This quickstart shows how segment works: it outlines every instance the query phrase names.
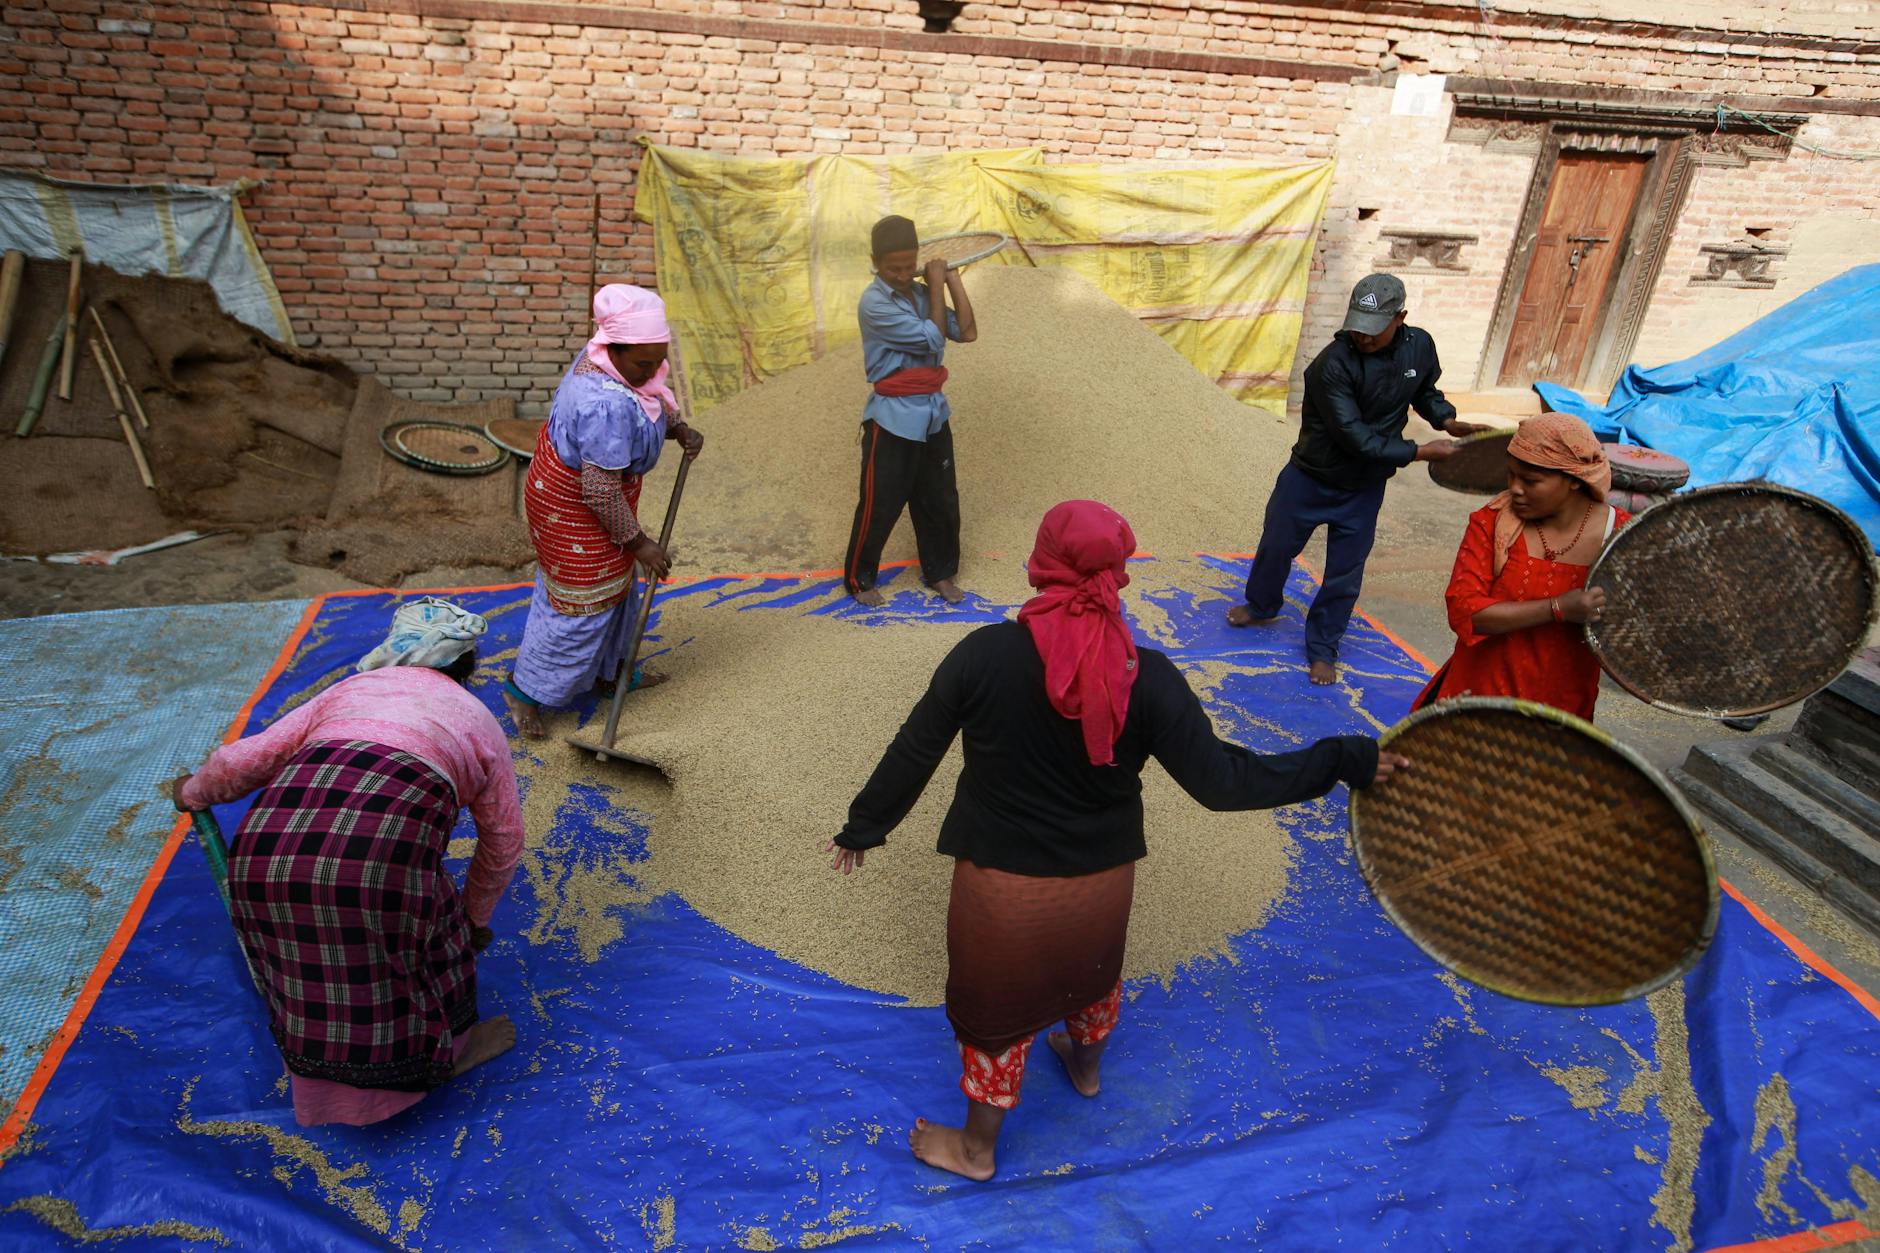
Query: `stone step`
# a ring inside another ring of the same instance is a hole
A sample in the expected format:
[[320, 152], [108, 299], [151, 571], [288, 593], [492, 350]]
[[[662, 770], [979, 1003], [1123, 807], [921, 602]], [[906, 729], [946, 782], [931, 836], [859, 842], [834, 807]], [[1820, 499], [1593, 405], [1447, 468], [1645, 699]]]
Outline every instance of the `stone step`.
[[1723, 830], [1757, 850], [1845, 916], [1880, 938], [1880, 898], [1868, 893], [1779, 834], [1775, 830], [1680, 768], [1669, 771], [1669, 778], [1698, 810], [1708, 831]]
[[1817, 800], [1844, 819], [1871, 844], [1876, 855], [1880, 857], [1880, 800], [1847, 782], [1818, 759], [1781, 742], [1767, 742], [1757, 746], [1751, 755], [1755, 762], [1795, 788]]
[[1880, 718], [1880, 647], [1873, 647], [1860, 653], [1846, 671], [1831, 684], [1829, 690], [1872, 715]]
[[1684, 773], [1706, 786], [1798, 848], [1867, 893], [1880, 898], [1880, 843], [1841, 814], [1760, 764], [1754, 757], [1766, 746], [1777, 742], [1774, 736], [1747, 740], [1723, 741], [1694, 746], [1684, 764]]
[[1864, 676], [1849, 683], [1845, 673], [1832, 687], [1809, 698], [1788, 737], [1788, 747], [1815, 760], [1845, 782], [1880, 801], [1880, 714], [1864, 708], [1858, 700], [1868, 698]]

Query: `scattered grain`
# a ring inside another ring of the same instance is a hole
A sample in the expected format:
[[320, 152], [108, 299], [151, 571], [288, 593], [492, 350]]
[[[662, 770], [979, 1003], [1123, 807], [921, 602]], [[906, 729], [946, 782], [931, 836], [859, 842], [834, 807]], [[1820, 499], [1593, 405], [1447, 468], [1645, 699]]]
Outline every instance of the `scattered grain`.
[[227, 1247], [231, 1241], [221, 1231], [173, 1220], [96, 1229], [86, 1226], [72, 1202], [42, 1194], [23, 1198], [8, 1205], [5, 1212], [26, 1212], [68, 1239], [81, 1244], [115, 1243], [127, 1240], [163, 1237]]
[[641, 1206], [639, 1215], [643, 1229], [654, 1253], [673, 1247], [676, 1239], [675, 1224], [675, 1200], [670, 1194], [659, 1195], [651, 1204]]
[[177, 1125], [184, 1133], [227, 1139], [261, 1139], [277, 1157], [284, 1159], [275, 1166], [275, 1178], [290, 1181], [297, 1167], [309, 1170], [329, 1202], [351, 1214], [355, 1219], [380, 1235], [391, 1235], [390, 1216], [369, 1183], [352, 1181], [365, 1179], [367, 1168], [362, 1162], [343, 1168], [336, 1167], [315, 1143], [273, 1125], [251, 1120], [225, 1120], [199, 1121], [191, 1115], [191, 1099], [199, 1077], [189, 1080], [183, 1091]]

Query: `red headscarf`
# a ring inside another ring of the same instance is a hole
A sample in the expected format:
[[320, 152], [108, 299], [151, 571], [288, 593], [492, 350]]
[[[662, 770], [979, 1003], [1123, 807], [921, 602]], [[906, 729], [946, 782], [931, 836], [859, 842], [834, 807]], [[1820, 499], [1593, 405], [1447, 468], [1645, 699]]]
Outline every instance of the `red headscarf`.
[[1122, 612], [1118, 590], [1130, 582], [1124, 565], [1135, 549], [1135, 537], [1127, 522], [1110, 507], [1087, 499], [1062, 502], [1045, 514], [1027, 567], [1029, 582], [1040, 591], [1021, 608], [1017, 619], [1028, 628], [1044, 662], [1047, 694], [1058, 714], [1081, 721], [1086, 751], [1093, 765], [1114, 765], [1114, 745], [1121, 732], [1137, 670], [1137, 651]]

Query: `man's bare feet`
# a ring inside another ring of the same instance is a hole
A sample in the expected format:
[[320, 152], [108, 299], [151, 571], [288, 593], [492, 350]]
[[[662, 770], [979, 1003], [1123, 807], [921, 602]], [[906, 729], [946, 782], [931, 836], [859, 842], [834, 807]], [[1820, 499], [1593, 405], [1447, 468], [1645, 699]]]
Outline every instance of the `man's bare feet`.
[[[1096, 1097], [1101, 1089], [1098, 1066], [1102, 1050], [1097, 1049], [1095, 1058], [1088, 1055], [1090, 1050], [1078, 1047], [1067, 1032], [1058, 1031], [1047, 1034], [1047, 1043], [1062, 1061], [1075, 1090], [1084, 1097]], [[1079, 1053], [1085, 1054], [1081, 1059]]]
[[514, 1046], [516, 1039], [516, 1027], [506, 1014], [474, 1024], [470, 1029], [464, 1047], [454, 1066], [451, 1076], [456, 1077], [506, 1052]]
[[871, 587], [852, 591], [852, 596], [855, 601], [865, 607], [874, 608], [884, 606], [885, 600], [878, 589]]
[[947, 603], [955, 605], [962, 603], [965, 598], [965, 594], [952, 579], [942, 579], [930, 584], [931, 589]]
[[629, 690], [634, 691], [643, 691], [658, 686], [666, 681], [670, 677], [662, 673], [650, 672], [642, 669], [638, 673]]
[[503, 696], [519, 734], [527, 739], [541, 739], [546, 737], [547, 733], [546, 727], [538, 708], [519, 699], [505, 690]]
[[1311, 683], [1322, 686], [1334, 685], [1338, 680], [1338, 675], [1336, 667], [1333, 663], [1321, 660], [1311, 661], [1309, 668], [1309, 678]]
[[926, 1164], [981, 1182], [989, 1180], [995, 1172], [995, 1161], [990, 1145], [981, 1151], [975, 1149], [962, 1129], [933, 1123], [918, 1118], [909, 1135], [909, 1144], [915, 1156]]
[[1257, 619], [1250, 608], [1243, 603], [1229, 609], [1226, 616], [1227, 623], [1233, 627], [1244, 627], [1258, 625], [1267, 625], [1279, 620], [1278, 615]]

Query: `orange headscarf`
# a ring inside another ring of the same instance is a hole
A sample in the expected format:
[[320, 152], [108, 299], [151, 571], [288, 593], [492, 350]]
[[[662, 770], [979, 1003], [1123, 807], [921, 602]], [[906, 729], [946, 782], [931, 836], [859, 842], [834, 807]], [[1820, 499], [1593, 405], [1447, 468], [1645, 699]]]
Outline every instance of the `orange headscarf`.
[[[1612, 471], [1603, 446], [1585, 421], [1564, 413], [1547, 413], [1521, 422], [1507, 449], [1510, 455], [1531, 465], [1568, 474], [1583, 483], [1596, 503], [1603, 503], [1611, 485]], [[1494, 572], [1499, 575], [1512, 548], [1521, 535], [1524, 523], [1510, 508], [1512, 493], [1505, 490], [1488, 503], [1498, 514], [1495, 529]]]

